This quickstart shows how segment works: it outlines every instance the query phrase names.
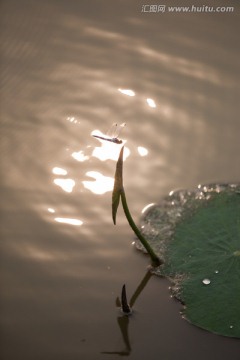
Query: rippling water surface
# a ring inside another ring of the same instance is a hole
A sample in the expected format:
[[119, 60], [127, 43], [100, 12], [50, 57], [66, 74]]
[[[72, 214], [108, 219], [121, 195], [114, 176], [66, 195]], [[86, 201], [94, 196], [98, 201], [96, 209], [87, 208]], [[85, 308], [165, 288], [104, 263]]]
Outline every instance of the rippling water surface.
[[[179, 314], [181, 306], [170, 298], [168, 281], [146, 275], [149, 260], [133, 247], [134, 238], [120, 209], [116, 228], [111, 221], [111, 191], [116, 159], [121, 146], [108, 142], [101, 142], [90, 135], [95, 131], [105, 132], [113, 123], [128, 123], [120, 135], [125, 144], [124, 182], [130, 208], [135, 219], [139, 219], [143, 206], [157, 201], [171, 190], [177, 188], [194, 188], [201, 182], [234, 182], [240, 179], [239, 160], [239, 48], [238, 44], [239, 16], [239, 5], [233, 1], [234, 13], [209, 14], [205, 13], [141, 13], [142, 3], [138, 1], [66, 1], [3, 0], [1, 4], [2, 42], [1, 101], [1, 226], [1, 345], [2, 359], [114, 359], [118, 355], [129, 355], [132, 359], [149, 358], [175, 359], [182, 356], [186, 359], [238, 358], [239, 341], [220, 337], [200, 330], [188, 324]], [[133, 317], [123, 319], [115, 303], [125, 282], [130, 299], [143, 278], [145, 287], [135, 301]]]

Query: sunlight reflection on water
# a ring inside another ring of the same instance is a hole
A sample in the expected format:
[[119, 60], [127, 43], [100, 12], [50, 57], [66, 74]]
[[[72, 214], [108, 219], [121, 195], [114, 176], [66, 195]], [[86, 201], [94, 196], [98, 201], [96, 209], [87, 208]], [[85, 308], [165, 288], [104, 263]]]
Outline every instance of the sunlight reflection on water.
[[114, 183], [114, 179], [110, 177], [107, 177], [98, 172], [94, 171], [90, 171], [86, 173], [86, 175], [95, 179], [95, 181], [82, 181], [83, 184], [85, 188], [96, 194], [103, 194], [109, 191], [112, 191]]
[[[99, 139], [99, 140], [102, 144], [102, 146], [100, 147], [95, 147], [92, 153], [92, 155], [102, 161], [111, 160], [117, 161], [119, 155], [120, 147], [115, 144]], [[128, 156], [130, 155], [130, 151], [128, 147], [125, 147], [124, 158], [123, 160], [125, 161]], [[122, 145], [123, 145], [126, 143], [124, 140]]]
[[55, 221], [60, 223], [72, 225], [76, 226], [80, 226], [84, 223], [82, 221], [78, 219], [64, 218], [55, 218]]
[[60, 179], [58, 178], [53, 180], [54, 184], [62, 188], [62, 190], [66, 191], [66, 192], [70, 193], [72, 192], [75, 185], [75, 181], [72, 179]]

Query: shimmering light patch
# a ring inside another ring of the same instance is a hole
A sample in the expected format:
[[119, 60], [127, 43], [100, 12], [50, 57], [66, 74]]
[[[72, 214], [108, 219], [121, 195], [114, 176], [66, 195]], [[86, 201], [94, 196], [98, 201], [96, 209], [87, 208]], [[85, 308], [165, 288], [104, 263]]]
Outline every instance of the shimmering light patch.
[[118, 91], [121, 92], [121, 93], [132, 97], [133, 96], [135, 96], [135, 92], [133, 90], [129, 89], [120, 89], [119, 87]]
[[139, 146], [138, 149], [138, 153], [139, 151], [140, 156], [146, 156], [148, 154], [148, 150], [146, 148]]
[[55, 210], [52, 208], [48, 208], [48, 212], [53, 213], [55, 213]]
[[73, 152], [71, 155], [74, 159], [78, 161], [83, 162], [89, 159], [89, 156], [85, 156], [83, 152], [84, 151], [80, 151], [78, 152]]
[[67, 117], [67, 121], [70, 121], [72, 123], [77, 123], [78, 121], [73, 117]]
[[57, 167], [55, 167], [52, 169], [52, 173], [58, 175], [67, 175], [67, 171], [65, 169]]
[[81, 226], [83, 223], [84, 222], [78, 219], [66, 218], [55, 218], [55, 221], [61, 223], [77, 226]]
[[82, 182], [85, 188], [96, 194], [103, 194], [109, 191], [112, 191], [114, 183], [114, 179], [110, 177], [103, 176], [101, 173], [94, 171], [90, 171], [86, 173], [86, 175], [95, 179], [95, 181], [84, 181]]
[[73, 188], [75, 185], [75, 181], [71, 179], [55, 179], [54, 182], [54, 184], [61, 187], [62, 189], [63, 190], [70, 193], [72, 192]]
[[73, 117], [67, 117], [67, 121], [73, 122], [75, 118]]
[[151, 203], [147, 205], [142, 209], [142, 213], [144, 213], [151, 207], [155, 205], [154, 203]]
[[[102, 161], [111, 160], [117, 161], [119, 154], [120, 150], [120, 146], [114, 143], [99, 139], [98, 139], [102, 144], [102, 146], [100, 147], [95, 147], [92, 153], [92, 156], [97, 158]], [[124, 149], [124, 154], [123, 159], [125, 162], [125, 159], [130, 155], [130, 151], [126, 146]], [[124, 140], [122, 145], [121, 143], [121, 147], [124, 143]]]
[[149, 98], [146, 99], [148, 105], [150, 106], [148, 107], [156, 108], [156, 105], [154, 100]]

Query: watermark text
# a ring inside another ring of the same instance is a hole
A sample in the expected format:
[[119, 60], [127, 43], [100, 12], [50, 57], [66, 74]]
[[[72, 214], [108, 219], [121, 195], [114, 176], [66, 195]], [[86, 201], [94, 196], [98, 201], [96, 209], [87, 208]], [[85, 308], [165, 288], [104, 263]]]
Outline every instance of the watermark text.
[[230, 13], [234, 12], [234, 7], [230, 6], [211, 6], [203, 5], [199, 6], [195, 5], [187, 6], [169, 6], [158, 4], [145, 4], [147, 5], [142, 5], [141, 10], [141, 12], [146, 13], [166, 13], [164, 12], [173, 13]]

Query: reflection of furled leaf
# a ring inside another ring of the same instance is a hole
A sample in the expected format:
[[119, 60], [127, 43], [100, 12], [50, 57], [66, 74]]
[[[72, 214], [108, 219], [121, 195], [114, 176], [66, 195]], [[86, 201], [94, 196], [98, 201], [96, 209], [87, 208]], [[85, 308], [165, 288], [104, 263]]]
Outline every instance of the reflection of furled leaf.
[[181, 191], [174, 193], [166, 198], [163, 204], [149, 210], [144, 219], [143, 223], [147, 229], [145, 235], [158, 254], [164, 257], [164, 265], [157, 270], [158, 274], [168, 277], [173, 283], [172, 292], [185, 306], [183, 312], [185, 318], [195, 325], [221, 335], [240, 338], [240, 308], [239, 304], [240, 294], [240, 198], [239, 194], [240, 184], [235, 185], [212, 186], [205, 186], [194, 192]]
[[123, 169], [123, 157], [124, 145], [121, 149], [118, 160], [116, 166], [115, 178], [114, 182], [114, 186], [112, 196], [112, 213], [113, 223], [116, 224], [116, 219], [117, 211], [119, 204], [121, 192], [123, 188], [123, 175], [122, 177]]

